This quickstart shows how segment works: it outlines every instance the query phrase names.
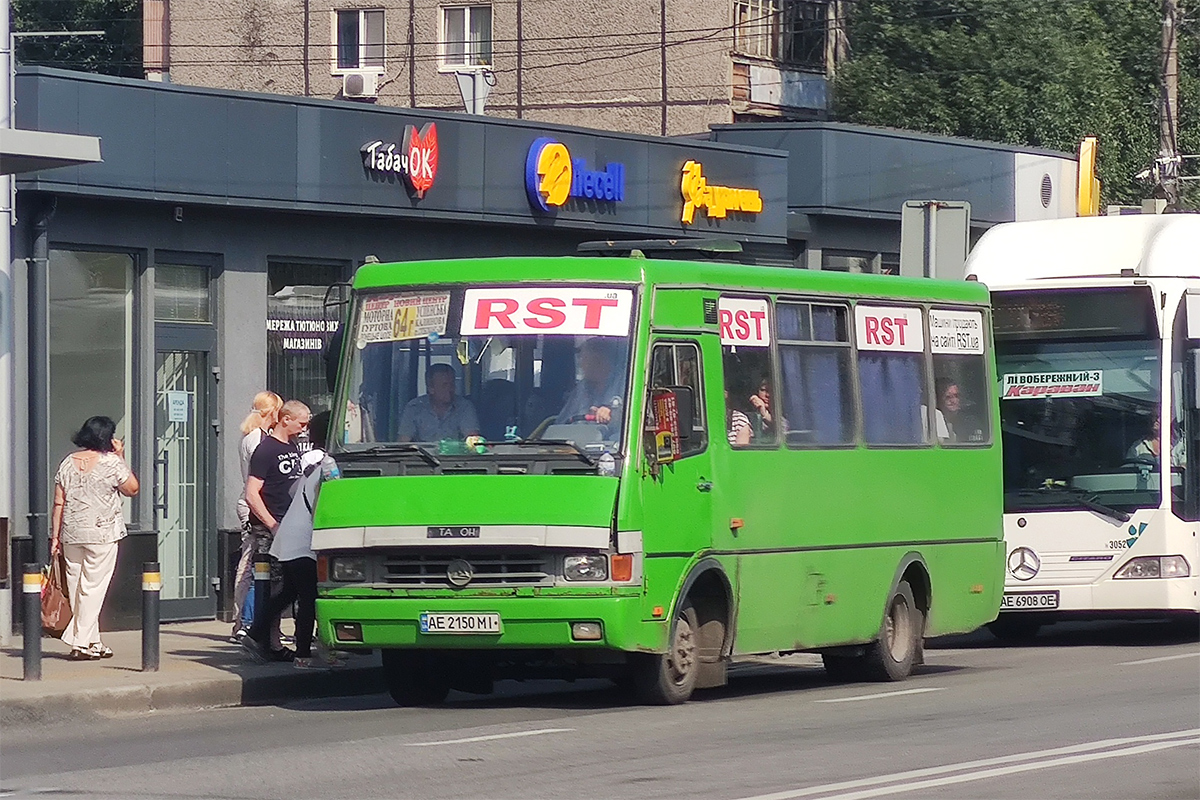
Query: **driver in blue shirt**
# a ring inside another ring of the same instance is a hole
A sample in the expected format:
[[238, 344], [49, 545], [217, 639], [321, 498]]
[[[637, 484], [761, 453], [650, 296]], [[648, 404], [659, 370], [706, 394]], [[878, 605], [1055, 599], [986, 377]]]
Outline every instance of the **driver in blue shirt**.
[[454, 369], [450, 364], [437, 363], [429, 366], [426, 372], [427, 394], [413, 399], [404, 408], [399, 421], [399, 442], [437, 442], [448, 439], [460, 441], [480, 433], [480, 425], [476, 411], [471, 401], [456, 395]]
[[559, 424], [583, 420], [605, 425], [620, 417], [625, 387], [625, 376], [620, 366], [621, 341], [594, 336], [584, 342], [579, 352], [579, 362], [582, 378], [571, 391], [555, 421]]

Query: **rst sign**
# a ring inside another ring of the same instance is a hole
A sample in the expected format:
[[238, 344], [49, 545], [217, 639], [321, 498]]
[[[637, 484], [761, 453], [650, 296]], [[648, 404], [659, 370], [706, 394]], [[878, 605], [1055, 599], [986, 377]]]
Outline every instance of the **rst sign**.
[[880, 307], [857, 305], [855, 311], [857, 343], [859, 351], [924, 352], [924, 335], [921, 308]]
[[766, 299], [757, 299], [726, 297], [720, 297], [718, 303], [718, 318], [722, 345], [754, 347], [768, 347], [770, 343], [769, 304]]
[[633, 291], [626, 289], [567, 287], [525, 288], [496, 287], [484, 289], [470, 289], [465, 292], [461, 329], [461, 335], [537, 335], [628, 336], [633, 302]]

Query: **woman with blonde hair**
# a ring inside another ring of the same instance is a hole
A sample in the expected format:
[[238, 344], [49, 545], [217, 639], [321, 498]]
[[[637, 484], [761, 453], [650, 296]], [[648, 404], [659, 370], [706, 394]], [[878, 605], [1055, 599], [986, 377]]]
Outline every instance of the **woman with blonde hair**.
[[65, 458], [56, 472], [52, 524], [51, 552], [54, 557], [61, 551], [65, 557], [69, 599], [73, 617], [61, 639], [72, 648], [69, 657], [73, 660], [93, 660], [112, 657], [113, 651], [100, 640], [99, 617], [116, 565], [119, 541], [126, 536], [122, 497], [133, 497], [139, 491], [139, 483], [124, 459], [124, 445], [121, 439], [114, 438], [115, 424], [111, 418], [96, 415], [87, 420], [72, 440], [79, 449]]
[[270, 391], [262, 391], [255, 395], [252, 410], [240, 426], [243, 437], [239, 445], [239, 456], [243, 490], [237, 502], [237, 512], [242, 531], [241, 552], [235, 578], [232, 641], [237, 642], [248, 630], [252, 621], [253, 603], [250, 594], [252, 587], [252, 567], [257, 548], [257, 542], [250, 532], [250, 509], [245, 495], [250, 459], [258, 445], [276, 424], [283, 402], [280, 396]]

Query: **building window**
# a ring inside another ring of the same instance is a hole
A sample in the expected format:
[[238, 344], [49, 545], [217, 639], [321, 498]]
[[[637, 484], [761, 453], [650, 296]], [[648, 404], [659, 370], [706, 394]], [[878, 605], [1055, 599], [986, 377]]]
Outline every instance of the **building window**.
[[156, 321], [206, 323], [211, 322], [211, 295], [209, 283], [209, 272], [206, 267], [158, 264], [154, 268], [155, 296], [154, 305]]
[[328, 381], [334, 364], [326, 356], [337, 359], [328, 346], [340, 327], [337, 308], [326, 309], [324, 302], [328, 287], [342, 279], [345, 269], [337, 265], [272, 261], [268, 265], [268, 319], [267, 388], [277, 393], [286, 400], [295, 399], [306, 403], [314, 414], [332, 407], [332, 390]]
[[[148, 434], [133, 424], [133, 338], [134, 322], [133, 291], [135, 261], [129, 254], [54, 249], [49, 252], [50, 295], [49, 300], [49, 444], [51, 480], [60, 460], [72, 450], [71, 440], [84, 421], [95, 414], [113, 418], [117, 427], [116, 435], [130, 446], [130, 463], [136, 463], [135, 453], [151, 444], [145, 440]], [[132, 507], [125, 501], [127, 515]]]
[[492, 6], [458, 6], [443, 8], [443, 64], [447, 66], [483, 66], [492, 64]]
[[384, 66], [384, 43], [385, 39], [384, 10], [337, 10], [336, 15], [336, 69], [347, 70], [377, 68], [381, 70]]
[[770, 59], [796, 66], [824, 69], [827, 2], [812, 0], [734, 0], [735, 50], [741, 54]]

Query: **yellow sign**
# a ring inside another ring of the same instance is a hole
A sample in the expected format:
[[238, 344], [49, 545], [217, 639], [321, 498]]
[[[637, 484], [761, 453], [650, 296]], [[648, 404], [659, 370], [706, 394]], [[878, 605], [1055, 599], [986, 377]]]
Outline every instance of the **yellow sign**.
[[696, 209], [706, 208], [709, 218], [725, 218], [728, 211], [738, 211], [758, 214], [763, 208], [762, 198], [757, 190], [710, 185], [702, 173], [702, 165], [698, 162], [689, 160], [682, 169], [681, 193], [685, 202], [682, 215], [682, 222], [689, 224], [693, 223]]

